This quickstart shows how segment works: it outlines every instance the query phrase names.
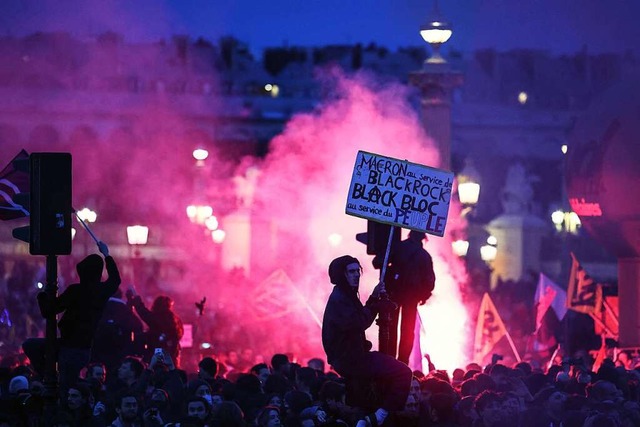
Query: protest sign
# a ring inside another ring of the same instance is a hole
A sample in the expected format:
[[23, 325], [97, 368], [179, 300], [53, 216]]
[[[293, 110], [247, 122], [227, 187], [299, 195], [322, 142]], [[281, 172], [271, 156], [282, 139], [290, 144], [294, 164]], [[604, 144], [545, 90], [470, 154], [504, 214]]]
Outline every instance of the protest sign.
[[346, 214], [398, 226], [439, 236], [443, 236], [446, 224], [453, 182], [452, 172], [362, 151], [358, 151], [350, 186], [346, 209]]

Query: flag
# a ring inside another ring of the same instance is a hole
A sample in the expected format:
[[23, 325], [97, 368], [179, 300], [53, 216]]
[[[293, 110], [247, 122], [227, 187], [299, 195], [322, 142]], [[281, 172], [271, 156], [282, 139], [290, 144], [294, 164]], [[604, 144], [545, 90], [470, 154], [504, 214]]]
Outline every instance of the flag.
[[534, 304], [536, 308], [536, 317], [535, 330], [533, 334], [530, 350], [541, 356], [547, 357], [557, 345], [556, 334], [562, 320], [566, 314], [567, 310], [566, 304], [567, 294], [565, 291], [543, 274], [540, 274], [535, 296]]
[[540, 273], [539, 279], [535, 295], [536, 315], [536, 331], [541, 327], [544, 316], [548, 309], [552, 308], [559, 321], [562, 321], [567, 311], [567, 292], [561, 288], [542, 273]]
[[480, 306], [476, 328], [474, 351], [474, 360], [480, 362], [490, 353], [501, 338], [507, 335], [507, 330], [499, 314], [488, 293], [485, 293]]
[[596, 335], [609, 334], [613, 339], [618, 339], [619, 331], [619, 307], [618, 296], [609, 296], [603, 297], [602, 304], [604, 309], [596, 316], [600, 318], [600, 320], [595, 322], [594, 326]]
[[20, 205], [13, 202], [13, 197], [17, 194], [29, 192], [30, 180], [28, 172], [16, 169], [14, 165], [14, 160], [28, 159], [29, 155], [25, 150], [21, 150], [12, 160], [0, 173], [0, 220], [10, 220], [28, 216], [29, 212]]
[[587, 274], [578, 261], [573, 253], [571, 253], [572, 263], [567, 294], [567, 307], [572, 310], [586, 314], [597, 315], [600, 313], [602, 305], [602, 289], [601, 285], [597, 283]]
[[295, 286], [287, 274], [282, 269], [278, 269], [271, 274], [255, 288], [252, 293], [251, 298], [255, 305], [255, 317], [260, 321], [275, 319], [283, 317], [292, 312], [300, 308], [300, 307], [292, 290]]

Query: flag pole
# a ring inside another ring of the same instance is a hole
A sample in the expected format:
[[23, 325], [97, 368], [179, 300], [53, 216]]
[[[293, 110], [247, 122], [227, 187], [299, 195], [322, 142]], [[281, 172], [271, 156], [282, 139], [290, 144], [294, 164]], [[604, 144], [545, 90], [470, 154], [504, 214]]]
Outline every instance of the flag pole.
[[553, 366], [553, 362], [558, 353], [560, 349], [560, 345], [558, 344], [556, 347], [556, 348], [552, 354], [547, 366], [547, 371]]
[[592, 314], [590, 314], [590, 316], [594, 321], [596, 323], [605, 331], [605, 333], [612, 337], [615, 337], [615, 335], [611, 329], [600, 319], [596, 316]]
[[521, 362], [521, 358], [510, 335], [507, 329], [505, 327], [505, 334], [508, 341], [513, 352], [516, 357], [517, 362]]
[[94, 240], [97, 245], [99, 241], [92, 231], [86, 223], [77, 213], [78, 212], [74, 212], [74, 213], [76, 217], [81, 223], [93, 239]]

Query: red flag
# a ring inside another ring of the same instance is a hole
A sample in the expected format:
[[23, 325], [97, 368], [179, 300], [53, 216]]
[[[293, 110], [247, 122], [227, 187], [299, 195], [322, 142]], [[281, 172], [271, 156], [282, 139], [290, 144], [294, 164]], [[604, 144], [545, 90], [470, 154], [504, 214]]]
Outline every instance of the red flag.
[[0, 220], [10, 220], [28, 216], [29, 212], [20, 205], [13, 201], [13, 197], [17, 194], [29, 192], [29, 172], [16, 169], [14, 162], [16, 160], [28, 160], [29, 155], [25, 150], [21, 150], [12, 160], [0, 173]]
[[586, 314], [599, 315], [602, 307], [602, 287], [591, 278], [582, 267], [576, 258], [571, 252], [572, 265], [567, 294], [567, 308]]
[[482, 300], [478, 314], [478, 319], [476, 329], [474, 351], [474, 360], [480, 363], [490, 353], [501, 338], [507, 335], [507, 330], [499, 314], [488, 293], [485, 293]]

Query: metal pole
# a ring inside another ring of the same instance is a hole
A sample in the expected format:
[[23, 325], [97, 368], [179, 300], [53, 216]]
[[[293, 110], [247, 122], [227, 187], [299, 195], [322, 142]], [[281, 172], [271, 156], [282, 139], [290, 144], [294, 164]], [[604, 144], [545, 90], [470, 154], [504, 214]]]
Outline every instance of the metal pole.
[[[52, 309], [45, 318], [46, 322], [45, 337], [45, 352], [44, 381], [45, 392], [44, 399], [44, 418], [46, 426], [52, 426], [57, 412], [58, 388], [57, 363], [57, 321], [56, 310]], [[57, 255], [46, 255], [46, 283], [44, 291], [47, 295], [48, 301], [56, 301], [58, 289]]]
[[378, 318], [376, 322], [379, 328], [379, 335], [378, 333], [379, 344], [378, 348], [380, 352], [395, 357], [397, 343], [390, 343], [390, 332], [391, 316], [393, 311], [397, 309], [397, 304], [389, 299], [385, 289], [384, 280], [385, 276], [395, 227], [391, 226], [389, 233], [388, 241], [385, 253], [383, 264], [381, 268], [380, 281], [382, 284], [380, 296], [381, 303]]

